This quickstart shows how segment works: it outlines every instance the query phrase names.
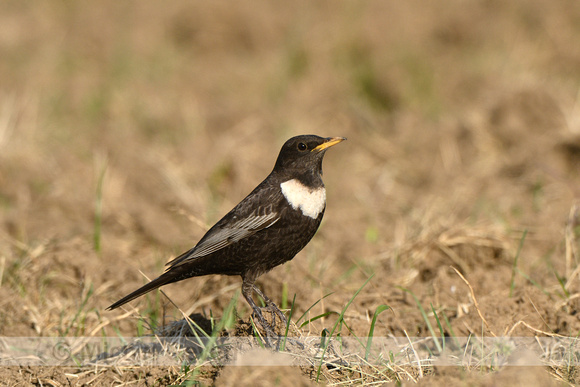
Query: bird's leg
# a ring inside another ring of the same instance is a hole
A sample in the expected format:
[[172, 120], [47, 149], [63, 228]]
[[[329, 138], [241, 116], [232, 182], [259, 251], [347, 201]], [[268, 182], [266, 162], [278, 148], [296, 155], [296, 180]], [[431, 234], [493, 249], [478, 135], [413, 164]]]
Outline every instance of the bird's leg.
[[[276, 314], [284, 325], [285, 329], [288, 325], [288, 321], [285, 315], [277, 306], [274, 302], [270, 299], [254, 284], [253, 289], [259, 296], [263, 298], [267, 306], [267, 310], [268, 308], [272, 314], [274, 326], [276, 322], [275, 319]], [[304, 349], [304, 345], [299, 341], [285, 336], [284, 340], [293, 343], [298, 346], [302, 349]]]
[[[271, 312], [274, 319], [276, 315], [277, 315], [280, 320], [284, 325], [286, 327], [288, 322], [286, 317], [283, 312], [279, 309], [275, 303], [270, 299], [254, 284], [253, 289], [259, 296], [263, 298], [265, 302], [267, 307], [270, 311]], [[275, 324], [275, 319], [274, 321]]]
[[252, 293], [256, 288], [253, 281], [252, 281], [244, 277], [242, 287], [242, 294], [250, 306], [253, 310], [253, 314], [257, 317], [259, 324], [265, 329], [269, 336], [276, 336], [273, 328], [266, 320], [263, 316], [261, 311], [259, 307], [255, 303], [252, 297]]

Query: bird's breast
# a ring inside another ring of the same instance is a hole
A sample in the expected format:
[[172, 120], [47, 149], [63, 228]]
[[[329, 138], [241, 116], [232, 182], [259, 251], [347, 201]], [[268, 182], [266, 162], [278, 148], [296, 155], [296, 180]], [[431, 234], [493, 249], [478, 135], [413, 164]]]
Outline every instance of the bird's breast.
[[316, 220], [320, 213], [324, 211], [326, 203], [326, 191], [324, 187], [311, 188], [303, 184], [298, 179], [292, 179], [280, 184], [281, 190], [288, 203], [296, 210], [300, 210], [304, 216], [307, 216]]

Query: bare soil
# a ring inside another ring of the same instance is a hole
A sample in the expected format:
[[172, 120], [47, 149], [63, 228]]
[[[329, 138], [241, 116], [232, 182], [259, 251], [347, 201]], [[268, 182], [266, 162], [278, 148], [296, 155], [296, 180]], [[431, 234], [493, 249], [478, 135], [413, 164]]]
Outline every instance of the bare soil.
[[[375, 308], [383, 304], [392, 308], [378, 317], [374, 336], [432, 336], [414, 298], [427, 310], [432, 326], [437, 326], [431, 307], [449, 320], [446, 336], [578, 336], [580, 293], [578, 244], [580, 164], [580, 110], [578, 102], [580, 79], [580, 3], [567, 1], [491, 1], [428, 3], [416, 0], [401, 2], [170, 2], [1, 2], [0, 9], [0, 333], [4, 337], [131, 336], [149, 332], [147, 324], [161, 327], [182, 318], [181, 312], [219, 318], [240, 286], [240, 278], [216, 276], [191, 279], [162, 289], [172, 302], [158, 292], [131, 303], [125, 310], [105, 312], [108, 305], [162, 272], [165, 262], [195, 244], [207, 229], [270, 173], [281, 144], [292, 135], [308, 133], [349, 138], [326, 154], [324, 166], [328, 200], [324, 221], [313, 241], [294, 260], [260, 278], [259, 287], [280, 304], [286, 288], [299, 316], [321, 299], [308, 316], [340, 311], [369, 277], [374, 275], [346, 311], [344, 334], [367, 337]], [[183, 370], [173, 367], [102, 368], [0, 367], [0, 380], [9, 385], [163, 385], [183, 382]], [[438, 385], [577, 384], [575, 365], [564, 370], [550, 367], [507, 367], [496, 370], [438, 367], [398, 374], [400, 384]], [[202, 369], [197, 381], [207, 385], [315, 385], [312, 368], [240, 366]], [[328, 316], [291, 334], [316, 336], [333, 325], [337, 316]], [[229, 334], [250, 335], [248, 306], [240, 298], [236, 307], [241, 322]], [[326, 372], [324, 383], [366, 382], [353, 375]], [[383, 383], [396, 383], [398, 378], [384, 378]]]

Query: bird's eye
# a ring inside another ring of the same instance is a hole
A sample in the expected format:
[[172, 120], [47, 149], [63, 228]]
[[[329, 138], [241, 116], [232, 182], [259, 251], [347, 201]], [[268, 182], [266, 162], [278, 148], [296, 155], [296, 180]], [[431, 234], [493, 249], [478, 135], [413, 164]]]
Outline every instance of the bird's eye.
[[299, 151], [305, 151], [307, 149], [307, 145], [304, 143], [301, 142], [297, 144], [299, 145], [297, 146]]

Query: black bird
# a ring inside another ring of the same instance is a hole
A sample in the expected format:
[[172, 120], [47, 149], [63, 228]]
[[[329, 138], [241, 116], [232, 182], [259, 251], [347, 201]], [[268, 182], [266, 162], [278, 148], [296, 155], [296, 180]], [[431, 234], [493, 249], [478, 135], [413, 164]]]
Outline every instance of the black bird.
[[108, 307], [108, 311], [114, 309], [148, 292], [165, 285], [193, 277], [211, 274], [238, 275], [242, 276], [242, 293], [254, 312], [263, 328], [271, 333], [271, 328], [252, 298], [253, 291], [263, 298], [269, 311], [278, 315], [281, 321], [286, 322], [285, 316], [273, 302], [260, 291], [255, 282], [259, 276], [292, 259], [312, 238], [320, 225], [326, 206], [326, 193], [322, 178], [322, 160], [327, 149], [346, 139], [341, 137], [324, 138], [313, 135], [301, 135], [289, 139], [282, 147], [272, 172], [244, 199], [210, 229], [193, 248], [167, 263], [168, 267], [162, 275]]

